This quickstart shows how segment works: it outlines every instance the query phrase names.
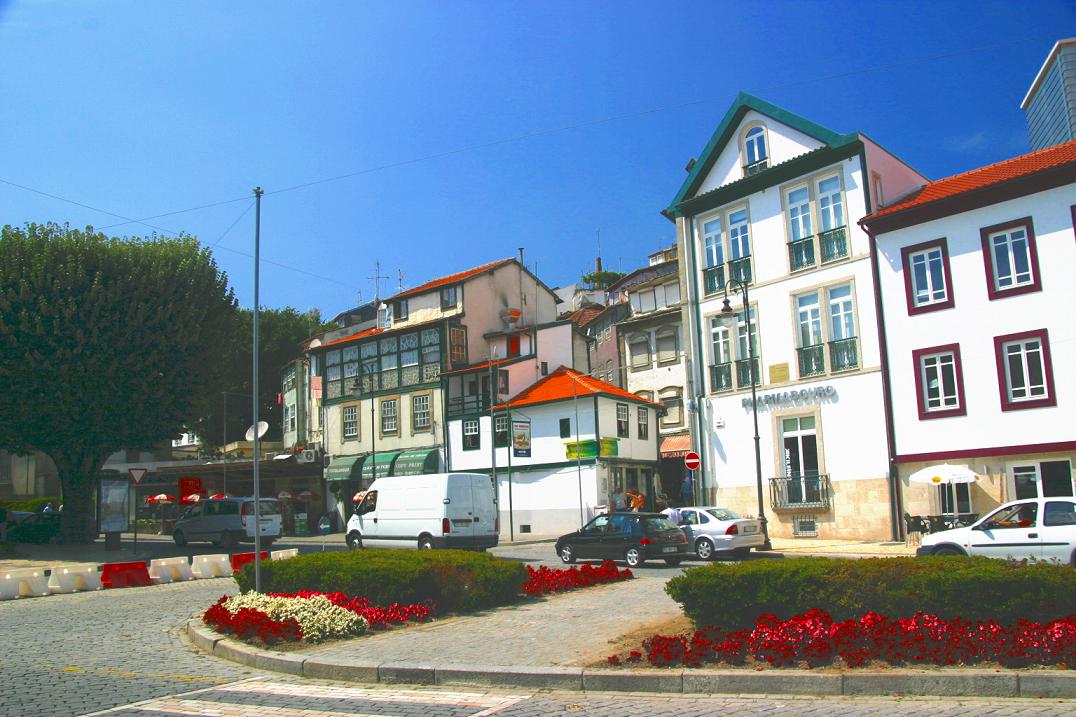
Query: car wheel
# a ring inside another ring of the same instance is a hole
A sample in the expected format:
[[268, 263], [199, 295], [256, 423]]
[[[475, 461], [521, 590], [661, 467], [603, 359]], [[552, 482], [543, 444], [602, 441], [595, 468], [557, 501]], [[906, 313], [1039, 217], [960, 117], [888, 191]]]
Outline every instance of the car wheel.
[[635, 546], [633, 546], [626, 549], [624, 557], [625, 561], [629, 567], [634, 568], [641, 566], [644, 561], [642, 554], [639, 548]]
[[351, 550], [362, 549], [363, 546], [361, 534], [357, 531], [353, 531], [348, 534], [346, 541], [347, 545]]
[[222, 548], [229, 549], [235, 547], [237, 543], [237, 540], [234, 534], [229, 532], [223, 532], [220, 538], [220, 544]]
[[942, 546], [935, 549], [932, 554], [936, 556], [962, 556], [963, 554], [959, 549], [951, 546]]
[[560, 547], [558, 553], [563, 563], [568, 564], [576, 563], [576, 557], [574, 551], [574, 545], [567, 543]]
[[665, 564], [671, 567], [679, 566], [683, 559], [678, 557], [676, 558], [664, 558]]
[[713, 543], [708, 538], [703, 538], [698, 540], [695, 546], [695, 553], [700, 560], [710, 560], [714, 557], [715, 547]]
[[418, 550], [429, 550], [433, 549], [432, 537], [425, 535], [419, 537], [418, 546]]
[[182, 531], [175, 531], [173, 534], [174, 541], [177, 546], [182, 547], [187, 544], [187, 540], [185, 536]]

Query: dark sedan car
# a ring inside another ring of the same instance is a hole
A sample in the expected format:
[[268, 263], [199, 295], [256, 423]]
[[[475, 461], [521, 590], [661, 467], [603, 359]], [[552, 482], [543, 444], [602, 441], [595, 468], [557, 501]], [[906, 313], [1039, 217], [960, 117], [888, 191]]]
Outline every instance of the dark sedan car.
[[58, 542], [60, 533], [59, 529], [60, 515], [55, 513], [27, 513], [15, 511], [8, 515], [14, 518], [15, 525], [8, 530], [8, 541], [16, 543], [31, 543], [44, 544]]
[[679, 528], [664, 515], [657, 513], [617, 512], [598, 516], [578, 531], [560, 537], [556, 543], [556, 552], [564, 563], [573, 563], [577, 560], [596, 559], [622, 560], [630, 567], [637, 567], [648, 559], [662, 559], [670, 566], [677, 565], [692, 554], [687, 538]]

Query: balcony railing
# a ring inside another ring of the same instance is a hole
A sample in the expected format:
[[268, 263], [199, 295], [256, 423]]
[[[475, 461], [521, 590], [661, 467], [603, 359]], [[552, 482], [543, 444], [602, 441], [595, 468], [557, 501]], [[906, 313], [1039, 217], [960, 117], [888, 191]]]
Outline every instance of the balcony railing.
[[815, 345], [797, 348], [799, 374], [800, 378], [818, 375], [825, 373], [824, 351], [824, 344], [819, 344]]
[[[751, 359], [736, 360], [736, 376], [737, 386], [743, 387], [751, 385]], [[761, 378], [759, 367], [759, 360], [756, 356], [754, 360], [754, 376], [756, 385], [760, 384]]]
[[768, 158], [749, 164], [743, 166], [744, 177], [748, 177], [758, 173], [768, 168]]
[[824, 263], [848, 256], [848, 245], [846, 228], [842, 226], [819, 234], [819, 241], [821, 249], [822, 261]]
[[828, 475], [809, 473], [805, 475], [796, 475], [789, 477], [775, 477], [769, 479], [771, 504], [772, 509], [776, 511], [794, 511], [799, 509], [822, 510], [827, 511], [831, 509], [831, 489]]
[[710, 373], [711, 391], [716, 393], [733, 389], [732, 374], [732, 362], [726, 362], [710, 366]]
[[725, 267], [722, 263], [716, 266], [703, 269], [705, 294], [710, 295], [715, 294], [723, 290], [725, 283]]
[[734, 260], [728, 262], [729, 274], [731, 277], [743, 283], [750, 284], [752, 280], [751, 256], [747, 256], [740, 259]]
[[858, 349], [856, 336], [851, 338], [834, 341], [829, 342], [830, 363], [832, 371], [839, 371], [851, 369], [858, 367]]
[[474, 395], [448, 398], [446, 406], [446, 413], [448, 417], [454, 417], [471, 414], [484, 413], [488, 411], [490, 407], [490, 394], [485, 393]]
[[814, 244], [814, 237], [810, 236], [796, 241], [790, 242], [788, 245], [791, 271], [797, 271], [812, 266], [816, 263]]

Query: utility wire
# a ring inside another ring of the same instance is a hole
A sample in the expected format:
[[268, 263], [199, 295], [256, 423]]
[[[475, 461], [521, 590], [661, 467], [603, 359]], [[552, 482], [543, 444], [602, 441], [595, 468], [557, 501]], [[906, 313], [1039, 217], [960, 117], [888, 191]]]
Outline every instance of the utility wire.
[[250, 210], [254, 207], [255, 203], [252, 201], [224, 232], [220, 235], [216, 241], [209, 245], [209, 248], [216, 247]]

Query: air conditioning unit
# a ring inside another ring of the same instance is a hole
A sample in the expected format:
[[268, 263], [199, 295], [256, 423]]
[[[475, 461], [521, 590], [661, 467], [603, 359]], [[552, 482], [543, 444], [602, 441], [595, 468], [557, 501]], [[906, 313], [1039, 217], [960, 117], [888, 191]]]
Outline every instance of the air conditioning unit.
[[320, 449], [306, 449], [295, 455], [297, 460], [299, 463], [313, 463], [321, 461], [321, 453]]

